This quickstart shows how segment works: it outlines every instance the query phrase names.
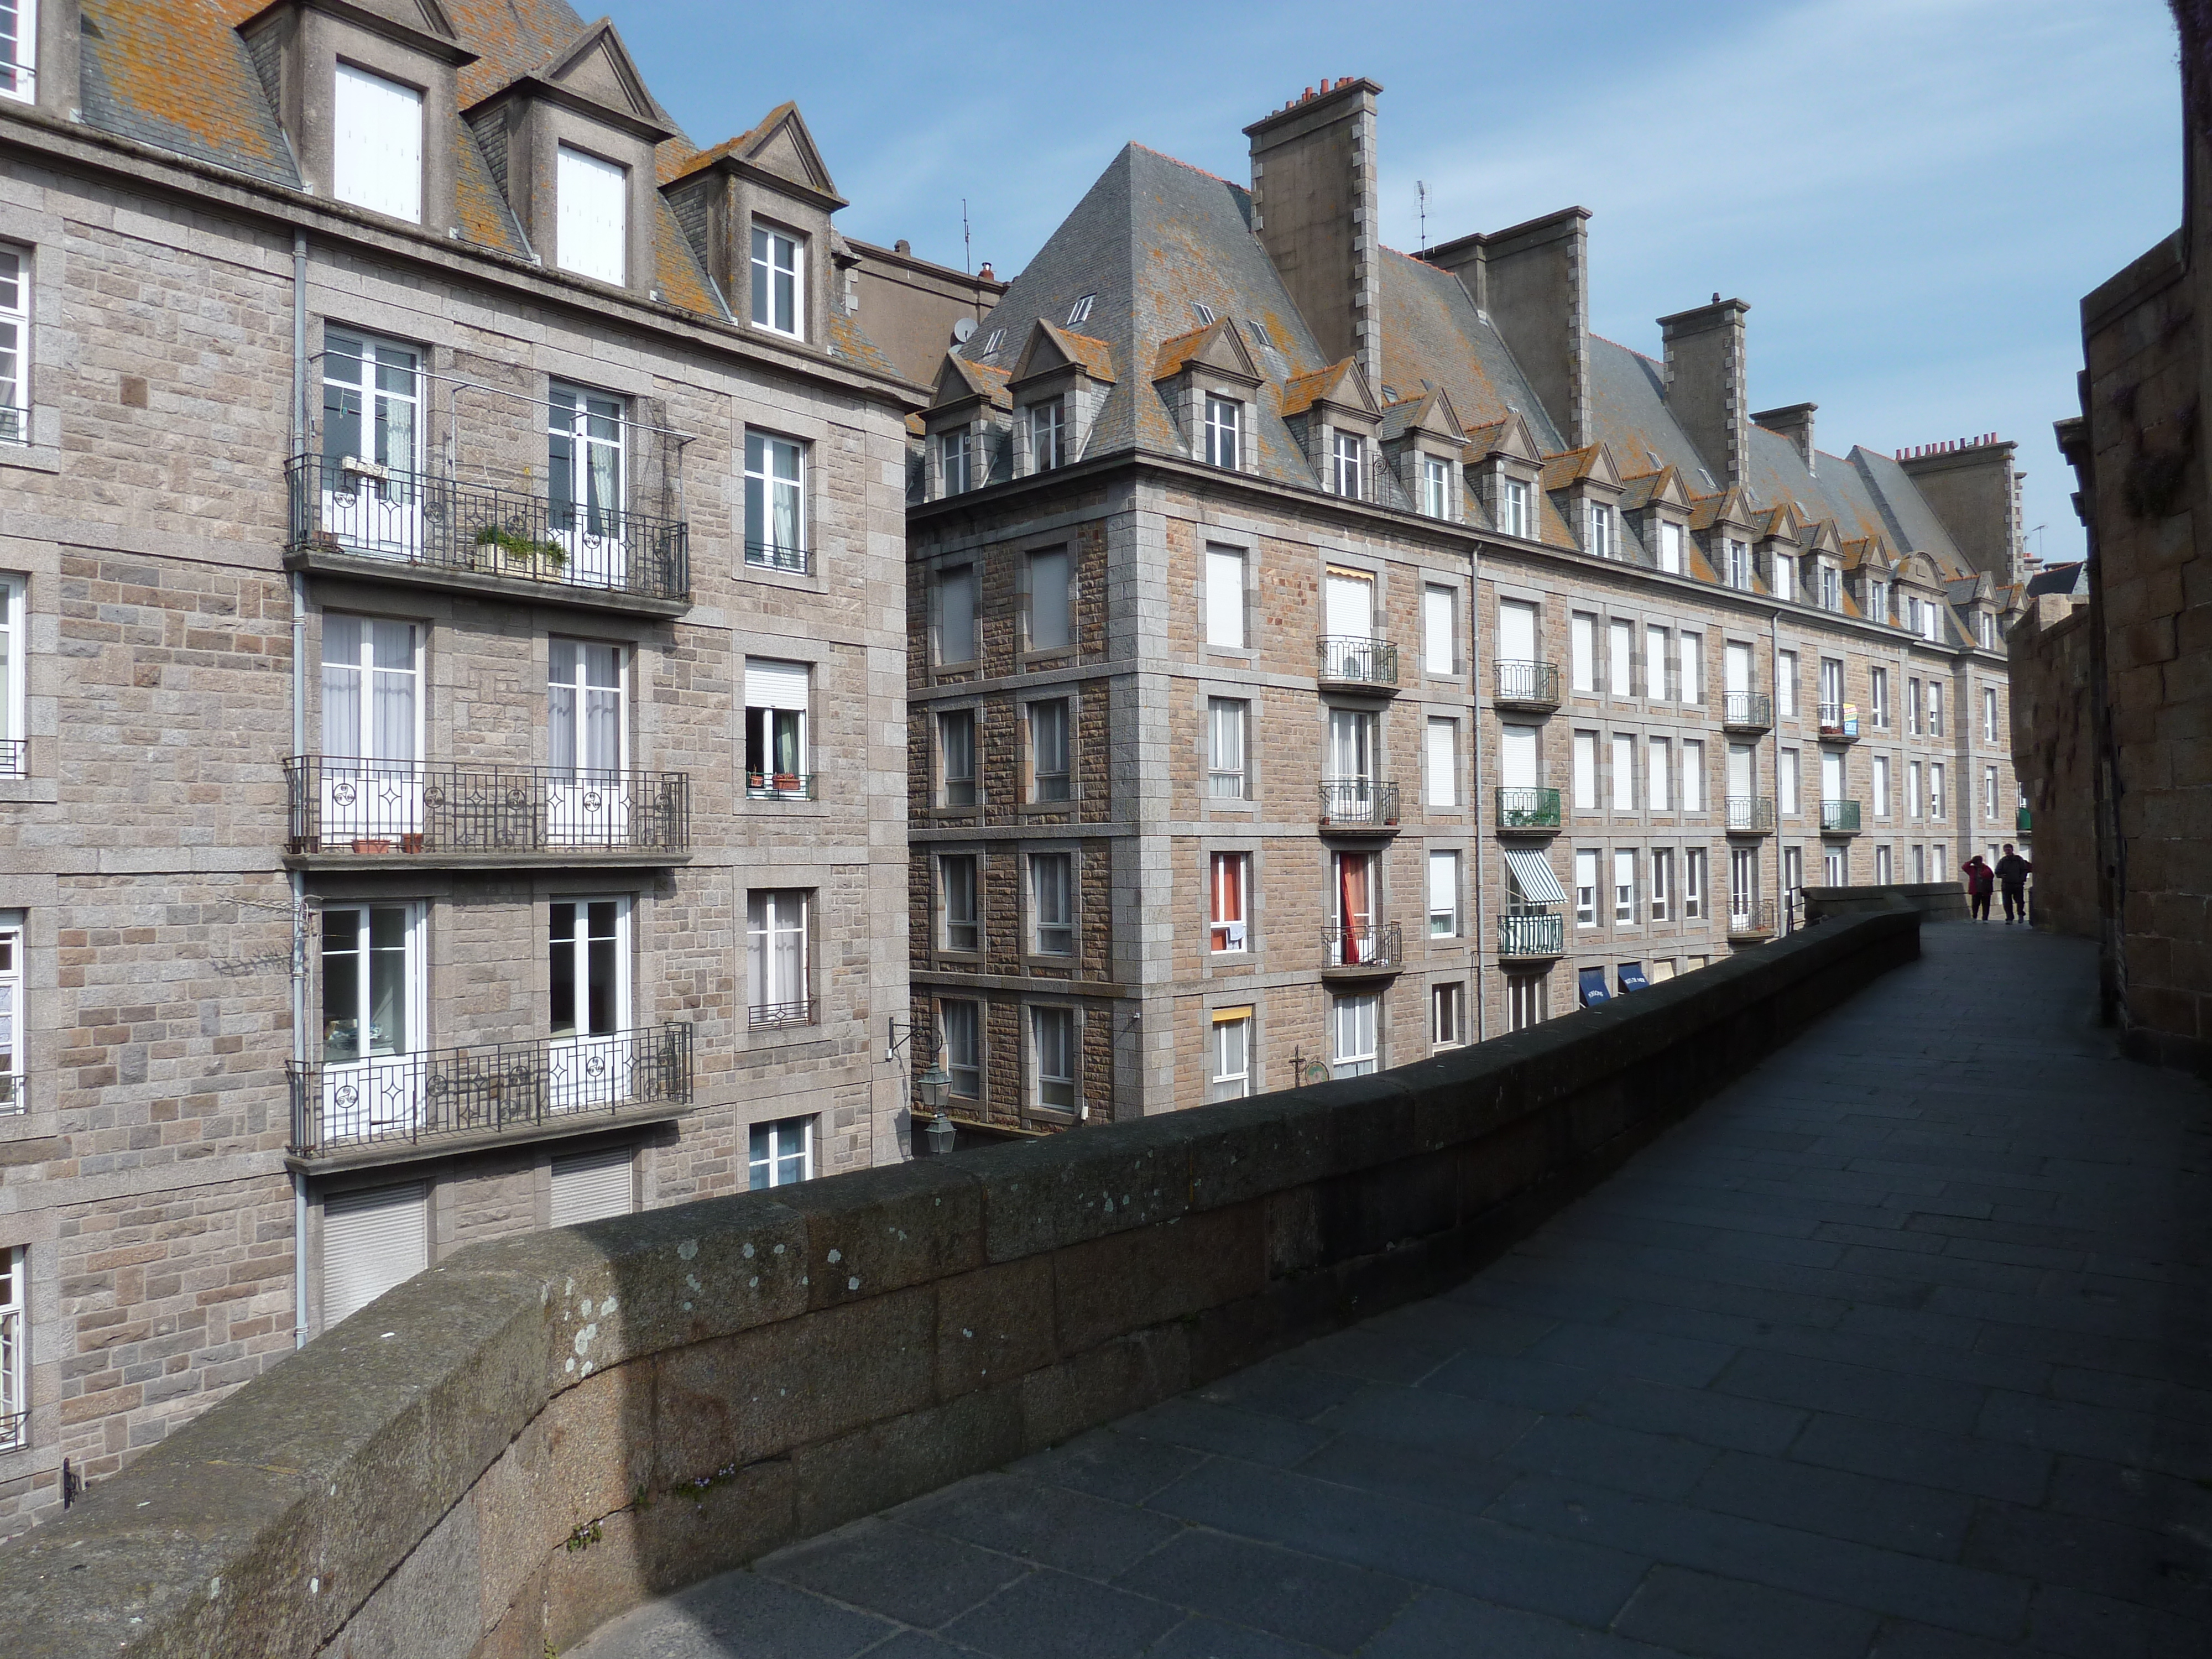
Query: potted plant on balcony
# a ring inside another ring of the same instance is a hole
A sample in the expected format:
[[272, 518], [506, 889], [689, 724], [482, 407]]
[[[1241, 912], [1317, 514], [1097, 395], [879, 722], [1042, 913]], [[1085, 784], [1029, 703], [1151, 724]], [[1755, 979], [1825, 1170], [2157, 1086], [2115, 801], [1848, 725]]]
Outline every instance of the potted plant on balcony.
[[357, 837], [352, 841], [352, 850], [356, 854], [368, 855], [380, 855], [388, 854], [392, 844], [388, 838]]
[[510, 574], [542, 580], [560, 580], [567, 564], [567, 550], [556, 542], [534, 538], [507, 525], [489, 525], [477, 531], [475, 544], [498, 558]]
[[800, 784], [799, 775], [793, 773], [780, 772], [774, 775], [774, 788], [778, 794], [795, 794], [799, 791]]

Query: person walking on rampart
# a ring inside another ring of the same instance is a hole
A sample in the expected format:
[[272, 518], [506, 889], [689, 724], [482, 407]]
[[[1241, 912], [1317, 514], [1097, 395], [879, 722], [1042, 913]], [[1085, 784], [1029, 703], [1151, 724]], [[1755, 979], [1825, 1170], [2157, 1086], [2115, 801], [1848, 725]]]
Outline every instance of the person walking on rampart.
[[2002, 889], [2005, 921], [2008, 926], [2016, 919], [2024, 924], [2027, 920], [2027, 908], [2025, 893], [2027, 881], [2033, 870], [2032, 863], [2017, 854], [2013, 844], [2007, 843], [1995, 869], [1995, 874]]
[[1980, 854], [1976, 854], [1962, 867], [1970, 902], [1971, 919], [1983, 922], [1989, 921], [1995, 879], [1994, 872]]

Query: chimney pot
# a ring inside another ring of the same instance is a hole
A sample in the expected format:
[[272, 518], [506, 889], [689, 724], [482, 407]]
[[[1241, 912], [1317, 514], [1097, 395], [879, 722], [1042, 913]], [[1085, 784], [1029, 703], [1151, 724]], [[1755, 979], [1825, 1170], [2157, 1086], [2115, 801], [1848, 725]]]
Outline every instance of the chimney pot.
[[994, 268], [991, 263], [988, 261], [982, 264], [978, 274], [979, 281], [990, 282], [995, 281]]

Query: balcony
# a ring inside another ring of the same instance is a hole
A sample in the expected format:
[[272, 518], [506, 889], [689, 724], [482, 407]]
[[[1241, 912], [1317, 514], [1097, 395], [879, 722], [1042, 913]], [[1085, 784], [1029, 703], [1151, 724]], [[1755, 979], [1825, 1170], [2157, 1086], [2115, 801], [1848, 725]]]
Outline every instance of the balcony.
[[2017, 809], [2015, 815], [2015, 834], [2021, 836], [2027, 836], [2032, 834], [2032, 810], [2024, 806]]
[[1403, 968], [1401, 925], [1392, 923], [1324, 930], [1324, 975], [1328, 977], [1394, 974]]
[[693, 1028], [686, 1023], [599, 1035], [550, 1038], [387, 1056], [289, 1063], [293, 1157], [317, 1160], [355, 1149], [435, 1142], [463, 1136], [517, 1137], [544, 1129], [583, 1130], [629, 1112], [689, 1103], [693, 1081]]
[[1731, 900], [1727, 925], [1727, 937], [1730, 942], [1755, 942], [1773, 937], [1777, 931], [1777, 904], [1773, 898], [1744, 899]]
[[817, 1005], [812, 999], [776, 1004], [750, 1005], [748, 1010], [748, 1029], [757, 1030], [781, 1029], [786, 1027], [811, 1025], [817, 1022]]
[[1395, 834], [1400, 822], [1400, 791], [1398, 784], [1361, 778], [1324, 779], [1319, 785], [1319, 827], [1323, 832], [1338, 835]]
[[289, 801], [288, 859], [317, 865], [356, 866], [381, 860], [467, 867], [500, 867], [516, 864], [665, 865], [684, 861], [690, 854], [690, 781], [688, 774], [575, 770], [540, 767], [471, 767], [309, 756], [285, 761]]
[[747, 773], [745, 792], [748, 800], [812, 800], [816, 799], [817, 775], [782, 773]]
[[1761, 732], [1770, 730], [1773, 724], [1772, 700], [1770, 695], [1747, 692], [1727, 692], [1723, 696], [1722, 723], [1724, 729], [1734, 732]]
[[27, 772], [27, 738], [0, 739], [0, 777], [21, 777]]
[[1500, 833], [1551, 834], [1561, 828], [1561, 793], [1556, 788], [1498, 787], [1496, 791], [1497, 829]]
[[769, 541], [749, 540], [744, 543], [744, 562], [747, 567], [757, 569], [767, 569], [786, 574], [807, 574], [811, 573], [811, 550]]
[[1398, 686], [1398, 653], [1395, 643], [1361, 635], [1323, 635], [1318, 641], [1316, 676], [1320, 684], [1394, 696]]
[[1560, 701], [1559, 672], [1556, 664], [1537, 661], [1498, 660], [1494, 665], [1496, 682], [1494, 702], [1498, 707], [1545, 711], [1555, 710]]
[[689, 608], [688, 526], [682, 520], [586, 507], [349, 458], [308, 456], [289, 463], [290, 511], [287, 568], [503, 596], [527, 604], [560, 604], [673, 617]]
[[1824, 800], [1820, 804], [1820, 832], [1826, 836], [1847, 836], [1859, 834], [1861, 828], [1861, 804], [1856, 800]]
[[1547, 908], [1507, 911], [1498, 916], [1498, 955], [1504, 960], [1555, 958], [1564, 954], [1564, 918], [1558, 910]]
[[24, 1073], [18, 1072], [0, 1072], [0, 1117], [21, 1115], [28, 1111], [27, 1078]]
[[1820, 740], [1830, 743], [1852, 743], [1857, 741], [1860, 735], [1857, 709], [1855, 704], [1823, 702], [1818, 708]]
[[1775, 803], [1769, 798], [1729, 796], [1723, 802], [1726, 834], [1741, 836], [1763, 836], [1771, 834], [1775, 828]]

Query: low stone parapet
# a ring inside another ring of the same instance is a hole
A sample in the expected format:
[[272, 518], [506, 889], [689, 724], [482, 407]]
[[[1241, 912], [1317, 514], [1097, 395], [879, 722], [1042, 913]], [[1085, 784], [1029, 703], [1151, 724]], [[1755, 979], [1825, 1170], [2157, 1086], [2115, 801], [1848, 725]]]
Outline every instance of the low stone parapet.
[[469, 1247], [384, 1297], [172, 1435], [60, 1517], [0, 1552], [0, 1626], [11, 1659], [161, 1655], [538, 1659], [642, 1600], [1066, 1437], [1468, 1275], [1672, 1121], [1881, 972], [1918, 956], [1919, 913], [1893, 905], [1498, 1040], [1360, 1079]]
[[1964, 884], [1958, 882], [1837, 887], [1808, 887], [1802, 890], [1807, 923], [1835, 918], [1861, 915], [1902, 906], [1931, 921], [1968, 920], [1970, 913]]

